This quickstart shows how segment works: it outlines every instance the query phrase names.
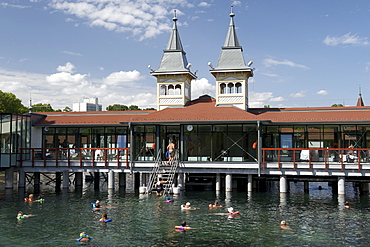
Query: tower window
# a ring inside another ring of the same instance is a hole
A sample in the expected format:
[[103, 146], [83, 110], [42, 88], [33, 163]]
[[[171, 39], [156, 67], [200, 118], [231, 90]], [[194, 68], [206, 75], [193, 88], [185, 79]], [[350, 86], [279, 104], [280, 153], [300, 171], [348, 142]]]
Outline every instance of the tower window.
[[167, 95], [167, 90], [166, 85], [161, 85], [160, 90], [160, 95]]
[[173, 85], [169, 85], [168, 88], [168, 95], [175, 95], [174, 85], [173, 87]]
[[221, 83], [220, 86], [220, 94], [226, 94], [226, 90], [225, 87], [226, 89], [226, 84], [225, 83]]
[[175, 95], [181, 95], [181, 85], [177, 84], [175, 87]]
[[235, 93], [239, 93], [238, 94], [242, 93], [242, 84], [239, 82], [235, 84]]
[[229, 84], [228, 82], [227, 89], [227, 94], [233, 94], [234, 92], [234, 84], [230, 82]]

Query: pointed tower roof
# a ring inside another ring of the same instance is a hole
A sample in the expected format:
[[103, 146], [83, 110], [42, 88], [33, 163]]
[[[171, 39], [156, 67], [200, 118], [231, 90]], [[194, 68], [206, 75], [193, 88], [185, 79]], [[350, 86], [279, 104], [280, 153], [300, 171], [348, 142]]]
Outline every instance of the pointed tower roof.
[[196, 77], [194, 74], [190, 72], [190, 67], [186, 57], [186, 53], [183, 48], [179, 33], [178, 31], [176, 21], [177, 23], [176, 10], [175, 12], [173, 22], [173, 26], [171, 35], [167, 45], [167, 47], [164, 51], [159, 67], [159, 68], [151, 73], [153, 75], [165, 74], [172, 73], [170, 74], [179, 73], [190, 73], [195, 79]]
[[233, 10], [231, 6], [230, 23], [226, 37], [224, 45], [222, 48], [220, 56], [216, 67], [210, 71], [226, 70], [230, 71], [231, 70], [246, 70], [251, 71], [250, 67], [246, 66], [243, 55], [243, 50], [239, 43], [236, 32], [234, 23], [234, 19], [235, 13], [234, 15]]
[[365, 106], [363, 101], [361, 91], [361, 87], [360, 89], [359, 98], [358, 98], [356, 106]]

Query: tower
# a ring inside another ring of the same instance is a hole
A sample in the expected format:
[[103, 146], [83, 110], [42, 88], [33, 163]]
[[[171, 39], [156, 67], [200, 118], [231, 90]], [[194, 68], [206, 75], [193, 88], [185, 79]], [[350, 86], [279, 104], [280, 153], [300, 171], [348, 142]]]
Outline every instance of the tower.
[[249, 67], [253, 62], [249, 62], [246, 66], [243, 56], [243, 50], [239, 43], [235, 30], [234, 19], [235, 15], [231, 8], [230, 18], [231, 18], [225, 42], [220, 55], [217, 66], [213, 68], [210, 62], [209, 65], [211, 67], [210, 72], [216, 79], [216, 106], [234, 106], [244, 110], [248, 110], [248, 78], [253, 76], [253, 70]]
[[158, 70], [153, 70], [149, 67], [152, 71], [151, 74], [157, 78], [157, 110], [161, 110], [170, 107], [184, 107], [191, 99], [191, 81], [197, 78], [190, 70], [191, 64], [187, 62], [186, 54], [183, 49], [176, 22], [177, 22], [176, 13], [174, 14], [172, 32], [167, 47], [164, 51]]

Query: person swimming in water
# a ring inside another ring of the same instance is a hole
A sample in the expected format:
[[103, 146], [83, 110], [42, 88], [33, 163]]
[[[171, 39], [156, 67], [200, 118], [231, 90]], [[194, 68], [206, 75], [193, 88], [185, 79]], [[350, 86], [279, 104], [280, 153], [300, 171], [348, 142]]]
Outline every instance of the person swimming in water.
[[219, 207], [223, 207], [222, 206], [221, 204], [220, 206], [217, 200], [213, 203], [215, 204], [209, 204], [209, 208]]
[[76, 240], [79, 241], [88, 241], [92, 239], [90, 236], [88, 236], [85, 232], [81, 232], [83, 233], [80, 233], [80, 237]]
[[175, 201], [169, 197], [166, 197], [166, 202], [169, 203]]
[[192, 207], [190, 202], [188, 202], [184, 205], [181, 205], [181, 210], [194, 210], [198, 208]]
[[191, 229], [196, 229], [198, 228], [194, 228], [187, 226], [186, 221], [182, 221], [180, 226], [175, 226], [175, 230], [180, 231], [185, 231]]
[[283, 229], [292, 229], [285, 223], [287, 222], [283, 220], [282, 222], [281, 220], [280, 227]]
[[156, 193], [159, 196], [163, 195], [164, 189], [164, 185], [162, 184], [165, 184], [169, 181], [164, 181], [158, 180], [155, 185]]
[[229, 213], [227, 214], [232, 215], [239, 215], [240, 212], [238, 211], [234, 211], [233, 207], [229, 207], [228, 210]]
[[19, 211], [16, 218], [18, 219], [22, 219], [32, 217], [36, 215], [30, 215], [32, 214], [28, 215], [25, 215], [23, 212]]

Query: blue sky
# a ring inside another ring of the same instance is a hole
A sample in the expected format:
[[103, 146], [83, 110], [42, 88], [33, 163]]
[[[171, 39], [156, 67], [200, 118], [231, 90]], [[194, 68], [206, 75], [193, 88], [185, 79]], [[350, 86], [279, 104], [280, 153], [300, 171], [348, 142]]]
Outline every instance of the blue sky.
[[208, 61], [216, 65], [224, 41], [229, 23], [230, 6], [233, 5], [238, 38], [243, 48], [245, 61], [254, 61], [255, 75], [249, 82], [249, 107], [262, 107], [267, 104], [273, 107], [300, 107], [329, 106], [333, 104], [356, 105], [360, 87], [365, 104], [370, 104], [369, 82], [370, 78], [370, 27], [370, 2], [366, 0], [351, 1], [331, 0], [316, 0], [308, 1], [286, 0], [277, 1], [265, 0], [242, 1], [212, 0], [201, 1], [185, 0], [143, 0], [139, 1], [121, 0], [3, 0], [0, 4], [0, 90], [13, 93], [28, 107], [31, 98], [33, 103], [49, 103], [55, 109], [71, 107], [73, 102], [82, 102], [84, 97], [98, 97], [103, 109], [113, 104], [137, 105], [142, 108], [156, 107], [156, 79], [149, 74], [148, 65], [157, 70], [163, 51], [166, 47], [172, 26], [173, 10], [177, 10], [179, 33], [193, 72], [197, 70], [198, 79], [192, 82], [192, 97], [196, 98], [203, 94], [215, 95], [215, 79], [209, 72]]

